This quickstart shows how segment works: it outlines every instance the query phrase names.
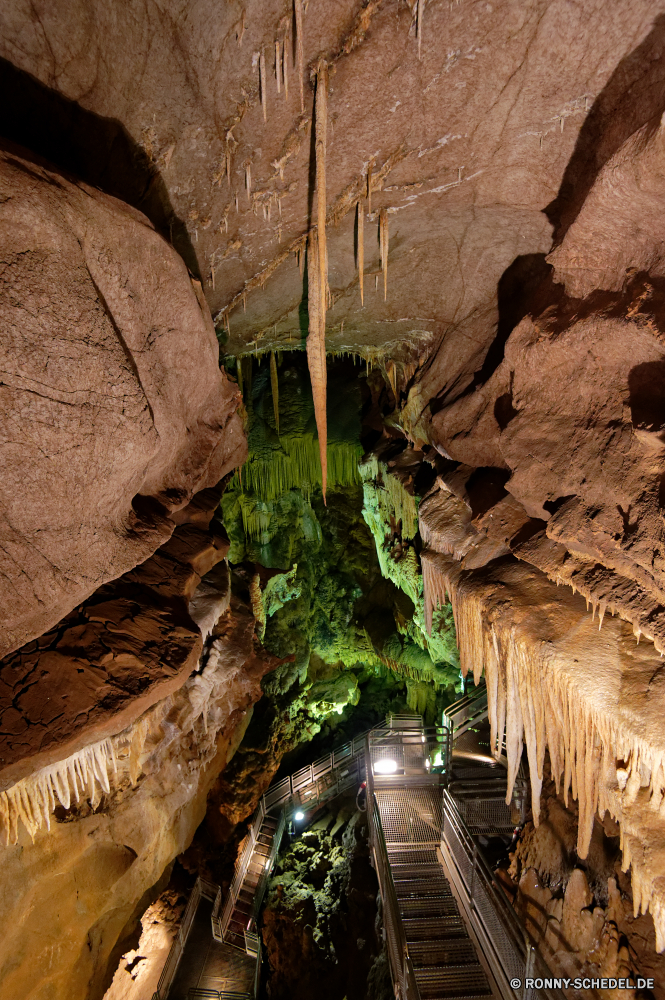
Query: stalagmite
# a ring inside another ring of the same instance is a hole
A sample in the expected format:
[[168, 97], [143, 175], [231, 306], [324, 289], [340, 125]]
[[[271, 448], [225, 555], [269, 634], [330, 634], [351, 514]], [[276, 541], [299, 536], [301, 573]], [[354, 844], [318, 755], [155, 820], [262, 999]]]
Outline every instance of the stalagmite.
[[260, 78], [261, 100], [264, 122], [267, 122], [267, 92], [266, 77], [265, 52], [263, 47], [260, 52], [259, 60]]
[[279, 40], [275, 40], [275, 71], [278, 95], [281, 91], [281, 85], [282, 63], [280, 49], [280, 44]]
[[361, 198], [358, 202], [358, 260], [359, 282], [361, 305], [364, 305], [364, 212]]
[[379, 218], [379, 235], [381, 263], [383, 273], [384, 289], [384, 302], [387, 297], [388, 254], [389, 238], [387, 208], [381, 208]]
[[304, 94], [303, 85], [304, 65], [303, 42], [302, 7], [302, 0], [294, 0], [296, 31], [296, 37], [300, 101], [301, 114], [304, 113]]
[[[248, 201], [251, 201], [251, 190], [252, 186], [251, 173], [251, 162], [247, 161], [245, 164], [245, 182]], [[236, 200], [236, 210], [237, 208], [237, 198]]]
[[277, 366], [275, 352], [271, 352], [270, 361], [271, 382], [273, 409], [276, 431], [279, 436], [279, 392]]

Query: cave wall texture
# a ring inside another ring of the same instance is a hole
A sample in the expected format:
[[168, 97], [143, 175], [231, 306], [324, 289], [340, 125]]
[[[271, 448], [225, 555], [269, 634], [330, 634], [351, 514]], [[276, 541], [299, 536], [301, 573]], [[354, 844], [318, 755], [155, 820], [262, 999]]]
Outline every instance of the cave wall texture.
[[[326, 349], [360, 356], [384, 372], [396, 405], [386, 422], [436, 473], [436, 483], [419, 507], [424, 615], [413, 641], [443, 626], [446, 595], [452, 599], [463, 671], [486, 672], [495, 739], [506, 729], [512, 772], [526, 742], [534, 796], [534, 825], [547, 750], [555, 782], [578, 803], [577, 855], [585, 860], [599, 809], [614, 817], [636, 911], [650, 908], [658, 950], [665, 946], [665, 746], [662, 733], [665, 632], [663, 254], [662, 250], [665, 3], [619, 0], [610, 9], [596, 0], [419, 0], [307, 0], [297, 40], [292, 4], [266, 0], [107, 4], [96, 0], [6, 1], [0, 10], [0, 139], [2, 398], [0, 709], [0, 829], [3, 833], [0, 962], [2, 1000], [101, 998], [124, 943], [171, 860], [188, 847], [261, 695], [260, 679], [279, 663], [260, 646], [252, 604], [231, 596], [225, 535], [211, 490], [246, 457], [238, 387], [219, 368], [219, 341], [230, 358], [303, 347], [308, 323], [306, 243], [315, 218], [315, 114], [327, 103], [326, 200], [328, 278]], [[320, 59], [328, 64], [327, 102], [314, 92]], [[362, 303], [357, 267], [364, 230]]]

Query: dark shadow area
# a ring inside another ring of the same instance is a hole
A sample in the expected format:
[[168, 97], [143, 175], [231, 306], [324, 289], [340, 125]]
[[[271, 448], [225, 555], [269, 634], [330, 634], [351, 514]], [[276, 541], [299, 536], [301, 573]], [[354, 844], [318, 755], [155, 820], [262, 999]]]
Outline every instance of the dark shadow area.
[[96, 115], [41, 83], [32, 76], [0, 58], [0, 90], [5, 97], [0, 105], [0, 135], [20, 145], [65, 173], [125, 202], [145, 214], [161, 235], [171, 243], [194, 275], [200, 278], [197, 259], [185, 225], [174, 212], [166, 186], [156, 166], [117, 120]]
[[510, 544], [511, 548], [515, 548], [533, 538], [537, 535], [542, 532], [544, 537], [546, 526], [546, 521], [536, 518], [530, 518], [517, 532], [510, 540]]
[[505, 430], [509, 423], [520, 412], [513, 406], [512, 397], [512, 392], [507, 392], [497, 397], [494, 408], [494, 415], [501, 431]]
[[512, 474], [509, 470], [487, 467], [480, 467], [473, 472], [466, 483], [466, 490], [474, 519], [483, 515], [504, 498], [507, 494], [505, 485]]
[[629, 392], [629, 403], [631, 411], [631, 419], [634, 427], [650, 431], [660, 431], [665, 425], [665, 394], [663, 390], [665, 383], [665, 361], [653, 361], [637, 365], [630, 370], [628, 378]]
[[665, 508], [665, 473], [661, 477], [659, 482], [658, 495], [657, 499], [659, 508], [662, 510]]
[[[563, 286], [555, 284], [552, 279], [553, 269], [546, 261], [544, 253], [519, 255], [503, 273], [498, 283], [497, 290], [498, 319], [496, 333], [481, 367], [476, 372], [472, 381], [459, 396], [453, 396], [454, 388], [445, 390], [430, 402], [430, 411], [433, 416], [444, 408], [453, 397], [456, 401], [472, 393], [491, 378], [504, 359], [506, 343], [511, 333], [526, 315], [539, 315], [548, 305], [559, 303], [565, 296]], [[506, 424], [518, 412], [512, 410], [512, 398], [502, 398], [496, 418], [501, 425], [500, 415]]]
[[485, 383], [497, 369], [503, 360], [508, 337], [526, 315], [541, 311], [535, 307], [540, 303], [543, 286], [552, 291], [552, 267], [545, 261], [545, 253], [518, 256], [503, 273], [499, 281], [497, 291], [498, 315], [497, 333], [488, 351], [482, 366], [475, 376], [472, 384], [472, 388]]
[[556, 514], [567, 502], [576, 500], [576, 494], [569, 494], [571, 495], [560, 496], [553, 500], [543, 501], [542, 508], [552, 515]]
[[546, 207], [545, 212], [554, 229], [554, 243], [559, 244], [576, 218], [600, 170], [634, 132], [648, 123], [654, 132], [659, 126], [661, 114], [665, 108], [665, 15], [661, 14], [654, 21], [652, 29], [642, 43], [618, 64], [608, 82], [596, 99], [580, 131], [573, 154], [566, 169], [556, 198]]

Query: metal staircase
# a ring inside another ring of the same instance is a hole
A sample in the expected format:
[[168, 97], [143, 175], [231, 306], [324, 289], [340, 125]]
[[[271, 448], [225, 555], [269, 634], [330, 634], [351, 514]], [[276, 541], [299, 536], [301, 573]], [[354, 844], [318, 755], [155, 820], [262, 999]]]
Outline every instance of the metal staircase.
[[473, 688], [463, 697], [443, 712], [442, 724], [448, 733], [452, 749], [447, 776], [447, 787], [462, 818], [473, 835], [497, 835], [511, 833], [516, 825], [524, 820], [527, 811], [528, 781], [522, 764], [515, 781], [510, 805], [506, 804], [507, 792], [507, 760], [505, 754], [505, 743], [497, 760], [492, 756], [488, 713], [487, 690], [483, 684]]
[[[286, 811], [310, 810], [366, 778], [370, 841], [383, 904], [383, 923], [395, 993], [399, 1000], [563, 1000], [549, 972], [521, 927], [510, 904], [478, 850], [477, 837], [483, 834], [496, 835], [511, 829], [510, 809], [505, 805], [505, 770], [485, 754], [486, 702], [482, 690], [454, 705], [443, 727], [425, 728], [420, 716], [394, 716], [387, 726], [363, 735], [270, 787], [259, 803], [237, 861], [234, 878], [222, 909], [222, 890], [199, 881], [153, 1000], [166, 999], [200, 897], [210, 900], [217, 889], [211, 920], [214, 940], [237, 957], [239, 949], [256, 960], [253, 995], [258, 997], [261, 960], [257, 918], [284, 831]], [[211, 989], [194, 989], [191, 996], [236, 1000], [249, 994], [229, 994]], [[528, 977], [547, 986], [511, 989], [510, 978], [525, 983]]]
[[384, 905], [384, 916], [394, 982], [399, 983], [403, 1000], [451, 1000], [455, 998], [490, 998], [495, 994], [460, 912], [454, 893], [440, 861], [441, 815], [441, 776], [431, 773], [431, 762], [441, 750], [444, 733], [419, 728], [409, 731], [376, 731], [369, 736], [368, 799], [370, 833]]
[[[243, 950], [248, 954], [258, 956], [258, 936], [256, 926], [257, 917], [271, 871], [278, 852], [284, 828], [284, 812], [277, 815], [264, 815], [254, 835], [252, 830], [244, 850], [246, 857], [236, 871], [236, 876], [229, 892], [218, 935], [227, 943]], [[213, 913], [213, 928], [215, 925], [215, 914]]]
[[[488, 787], [473, 781], [456, 778], [454, 746], [450, 746], [450, 728], [426, 729], [415, 719], [410, 730], [374, 730], [368, 736], [367, 752], [368, 814], [372, 852], [384, 906], [384, 923], [393, 982], [398, 1000], [489, 1000], [563, 1000], [561, 992], [521, 926], [509, 902], [478, 849], [474, 834], [500, 831], [510, 810], [493, 799], [497, 777], [490, 778]], [[462, 814], [471, 806], [475, 809], [468, 826]], [[431, 763], [443, 759], [443, 772], [437, 774]], [[519, 990], [511, 988], [511, 980], [520, 982]]]
[[286, 813], [298, 808], [308, 812], [352, 787], [358, 787], [365, 775], [365, 757], [366, 733], [362, 733], [351, 741], [271, 786], [259, 802], [237, 861], [233, 880], [223, 906], [221, 888], [217, 893], [212, 914], [212, 929], [215, 940], [243, 950], [249, 955], [259, 957], [258, 916], [273, 866], [277, 856], [286, 821]]

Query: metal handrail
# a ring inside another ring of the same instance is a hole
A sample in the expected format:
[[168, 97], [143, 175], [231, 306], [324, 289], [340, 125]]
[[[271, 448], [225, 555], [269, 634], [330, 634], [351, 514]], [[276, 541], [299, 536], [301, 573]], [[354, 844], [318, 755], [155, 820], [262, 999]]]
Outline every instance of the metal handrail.
[[[249, 866], [264, 818], [279, 807], [293, 800], [303, 803], [307, 797], [302, 793], [316, 785], [316, 801], [320, 802], [339, 793], [356, 782], [364, 769], [365, 746], [368, 729], [331, 752], [270, 787], [260, 799], [247, 832], [243, 848], [236, 861], [234, 875], [222, 910], [221, 887], [216, 897], [212, 917], [213, 936], [218, 940], [222, 941], [239, 895]], [[335, 771], [340, 771], [345, 764], [348, 770], [341, 772], [335, 783], [322, 787], [318, 784], [325, 776]], [[274, 837], [273, 844], [277, 843], [277, 851], [283, 828], [283, 811], [280, 835]], [[268, 884], [263, 874], [257, 892], [263, 883]], [[254, 901], [259, 897], [255, 892]]]
[[250, 931], [255, 927], [263, 897], [278, 854], [281, 841], [285, 826], [285, 816], [282, 810], [278, 824], [274, 834], [270, 852], [267, 859], [255, 891], [249, 920], [247, 930]]
[[368, 820], [370, 835], [370, 842], [373, 848], [376, 867], [383, 903], [383, 915], [388, 947], [388, 954], [393, 982], [400, 985], [402, 1000], [421, 1000], [404, 930], [393, 880], [377, 801], [373, 791], [368, 796]]
[[254, 997], [258, 999], [259, 995], [261, 977], [262, 961], [262, 955], [261, 940], [258, 936], [257, 952], [255, 973], [254, 982]]
[[497, 883], [489, 866], [478, 849], [458, 809], [454, 799], [448, 790], [443, 791], [443, 805], [444, 815], [452, 824], [472, 865], [474, 872], [485, 884], [492, 897], [495, 907], [501, 916], [504, 927], [513, 939], [515, 945], [522, 953], [525, 949], [524, 936], [524, 931], [506, 894], [502, 887]]
[[157, 988], [151, 1000], [165, 1000], [176, 972], [190, 932], [201, 897], [211, 900], [216, 899], [219, 887], [198, 877], [184, 911], [180, 925], [173, 941], [159, 979]]
[[470, 728], [488, 716], [488, 699], [487, 688], [483, 685], [476, 688], [471, 694], [467, 694], [444, 710], [442, 721], [444, 726], [452, 730], [454, 737], [460, 736]]
[[254, 1000], [254, 996], [251, 993], [231, 991], [220, 991], [213, 989], [209, 989], [194, 987], [189, 989], [188, 994], [188, 1000], [213, 1000]]
[[[490, 964], [496, 981], [507, 1000], [514, 1000], [515, 993], [508, 983], [506, 953], [502, 954], [492, 931], [477, 904], [478, 888], [483, 891], [513, 950], [515, 958], [522, 964], [519, 977], [522, 982], [522, 1000], [529, 1000], [535, 996], [546, 997], [550, 1000], [563, 1000], [563, 993], [556, 989], [526, 989], [526, 978], [552, 979], [552, 975], [536, 946], [519, 920], [503, 888], [497, 881], [474, 841], [449, 791], [444, 788], [443, 795], [444, 829], [442, 833], [441, 847], [456, 885], [464, 902], [472, 925], [483, 942], [485, 956]], [[446, 823], [450, 826], [466, 856], [470, 869], [470, 876], [462, 870], [446, 836]]]

